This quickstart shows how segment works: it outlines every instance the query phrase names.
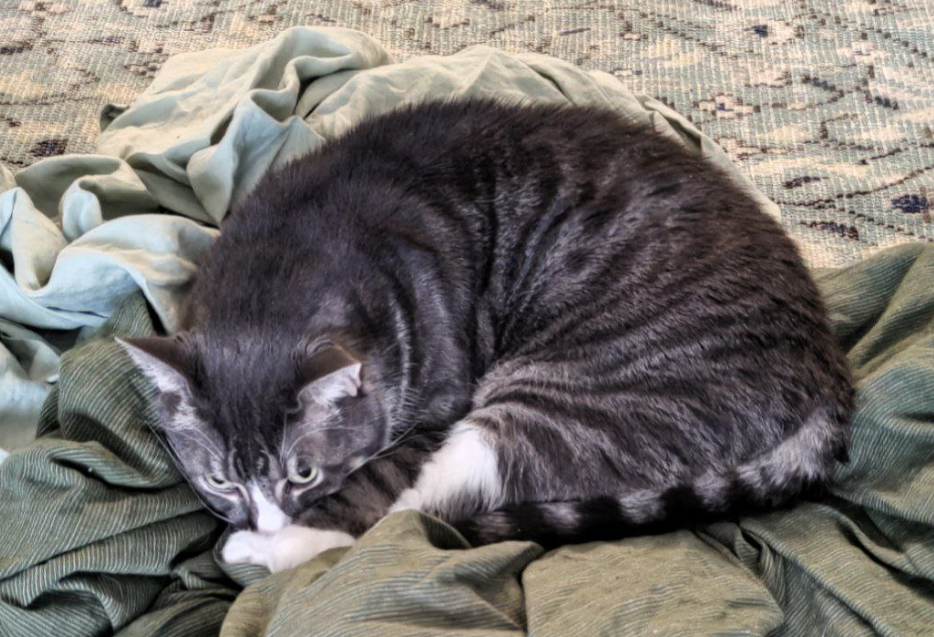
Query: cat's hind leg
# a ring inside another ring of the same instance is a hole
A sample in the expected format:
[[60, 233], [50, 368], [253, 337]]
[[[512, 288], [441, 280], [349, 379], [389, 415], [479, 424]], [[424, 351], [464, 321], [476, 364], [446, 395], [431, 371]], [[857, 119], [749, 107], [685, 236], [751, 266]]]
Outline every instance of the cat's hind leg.
[[454, 425], [444, 443], [422, 466], [418, 477], [412, 488], [403, 491], [391, 508], [390, 512], [410, 509], [421, 510], [450, 519], [480, 511], [493, 510], [502, 504], [504, 491], [494, 433], [469, 417]]

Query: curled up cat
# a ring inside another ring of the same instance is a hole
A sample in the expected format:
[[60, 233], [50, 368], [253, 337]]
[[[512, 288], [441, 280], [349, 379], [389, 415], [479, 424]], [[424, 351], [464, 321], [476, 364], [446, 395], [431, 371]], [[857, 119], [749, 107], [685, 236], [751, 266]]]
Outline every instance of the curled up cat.
[[836, 463], [846, 460], [852, 392], [844, 357], [835, 344], [818, 291], [789, 236], [744, 191], [704, 160], [678, 143], [599, 108], [470, 101], [409, 106], [363, 122], [313, 153], [270, 172], [230, 215], [200, 269], [179, 334], [121, 341], [138, 367], [156, 385], [162, 433], [180, 469], [207, 506], [234, 528], [221, 554], [226, 561], [262, 564], [274, 571], [289, 568], [333, 547], [349, 545], [385, 516], [399, 509], [419, 509], [449, 522], [473, 545], [510, 539], [533, 540], [547, 547], [664, 531], [785, 505], [827, 484]]

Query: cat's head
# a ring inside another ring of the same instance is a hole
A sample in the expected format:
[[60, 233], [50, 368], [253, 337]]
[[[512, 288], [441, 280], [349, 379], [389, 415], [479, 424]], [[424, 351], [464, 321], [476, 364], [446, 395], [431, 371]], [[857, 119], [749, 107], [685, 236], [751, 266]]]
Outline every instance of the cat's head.
[[161, 428], [179, 467], [208, 506], [236, 527], [274, 533], [317, 499], [338, 490], [345, 478], [388, 444], [391, 436], [387, 411], [372, 380], [368, 381], [368, 367], [344, 348], [325, 339], [289, 348], [278, 345], [251, 346], [249, 342], [212, 343], [194, 333], [177, 336], [119, 340], [137, 366], [159, 390], [158, 404]]

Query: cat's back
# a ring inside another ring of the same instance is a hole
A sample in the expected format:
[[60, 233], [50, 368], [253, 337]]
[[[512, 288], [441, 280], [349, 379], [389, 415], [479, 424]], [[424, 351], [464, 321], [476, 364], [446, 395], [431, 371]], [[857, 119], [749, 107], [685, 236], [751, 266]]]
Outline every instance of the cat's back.
[[454, 185], [467, 189], [469, 183], [475, 188], [510, 176], [526, 177], [536, 170], [551, 170], [551, 180], [559, 180], [568, 169], [591, 170], [599, 166], [607, 167], [607, 161], [623, 147], [652, 139], [651, 131], [624, 121], [610, 109], [555, 103], [510, 103], [489, 99], [469, 99], [457, 101], [434, 101], [408, 105], [367, 118], [321, 146], [318, 150], [268, 175], [256, 188], [266, 196], [304, 201], [351, 188], [360, 193], [364, 184], [378, 185], [385, 200], [386, 190], [402, 191], [415, 185], [428, 190]]
[[[226, 283], [256, 297], [254, 280], [296, 280], [313, 263], [328, 274], [319, 278], [336, 283], [360, 253], [391, 249], [397, 252], [428, 250], [462, 265], [467, 277], [483, 272], [489, 303], [520, 321], [524, 313], [546, 316], [590, 297], [595, 289], [606, 289], [601, 278], [612, 277], [611, 287], [666, 284], [666, 279], [708, 277], [718, 270], [734, 276], [732, 290], [771, 281], [797, 284], [808, 300], [816, 300], [816, 292], [790, 239], [753, 201], [699, 154], [645, 126], [627, 121], [610, 109], [562, 104], [511, 104], [484, 99], [414, 104], [368, 118], [311, 154], [270, 172], [229, 216], [204, 269], [209, 302]], [[210, 281], [214, 271], [223, 272], [224, 282]]]

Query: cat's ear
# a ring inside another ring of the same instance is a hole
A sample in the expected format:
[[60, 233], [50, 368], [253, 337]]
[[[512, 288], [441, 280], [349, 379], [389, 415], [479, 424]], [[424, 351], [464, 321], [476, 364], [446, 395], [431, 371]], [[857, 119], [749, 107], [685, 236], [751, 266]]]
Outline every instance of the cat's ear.
[[298, 398], [302, 401], [323, 404], [330, 404], [341, 398], [356, 396], [362, 383], [362, 364], [341, 347], [332, 345], [327, 348], [312, 355], [300, 363], [299, 374], [301, 385]]
[[188, 389], [189, 383], [188, 377], [189, 361], [188, 349], [182, 337], [157, 337], [122, 339], [117, 338], [116, 342], [121, 345], [138, 367], [162, 393], [178, 393]]

